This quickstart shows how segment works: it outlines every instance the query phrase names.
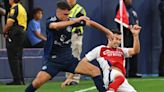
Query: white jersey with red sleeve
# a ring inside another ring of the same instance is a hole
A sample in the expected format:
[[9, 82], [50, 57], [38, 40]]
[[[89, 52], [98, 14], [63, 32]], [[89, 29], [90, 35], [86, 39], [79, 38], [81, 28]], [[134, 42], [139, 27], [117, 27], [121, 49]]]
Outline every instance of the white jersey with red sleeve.
[[130, 49], [126, 48], [112, 48], [102, 47], [100, 51], [100, 57], [104, 57], [104, 59], [109, 61], [111, 64], [111, 65], [120, 69], [124, 75], [126, 74], [125, 63], [125, 57], [129, 57], [128, 50]]
[[95, 59], [97, 60], [103, 72], [103, 80], [105, 85], [106, 83], [105, 87], [108, 87], [109, 81], [109, 76], [110, 70], [108, 69], [112, 66], [114, 66], [120, 69], [124, 75], [126, 74], [124, 66], [124, 61], [125, 57], [129, 57], [128, 50], [130, 49], [126, 48], [120, 48], [114, 49], [106, 47], [108, 46], [102, 45], [100, 46], [99, 46], [93, 49], [92, 51], [88, 52], [89, 53], [85, 55], [88, 60], [91, 61]]
[[125, 64], [125, 62], [124, 62], [126, 57], [130, 57], [128, 53], [129, 49], [127, 48], [114, 48], [116, 49], [112, 48], [108, 48], [108, 47], [104, 45], [100, 45], [102, 46], [99, 46], [93, 49], [92, 51], [88, 52], [88, 54], [86, 54], [86, 58], [90, 61], [95, 60], [93, 59], [97, 59], [99, 63], [101, 68], [105, 68], [102, 66], [104, 66], [104, 62], [103, 61], [105, 60], [110, 62], [108, 64], [116, 67], [120, 69], [124, 74], [126, 73], [124, 68]]

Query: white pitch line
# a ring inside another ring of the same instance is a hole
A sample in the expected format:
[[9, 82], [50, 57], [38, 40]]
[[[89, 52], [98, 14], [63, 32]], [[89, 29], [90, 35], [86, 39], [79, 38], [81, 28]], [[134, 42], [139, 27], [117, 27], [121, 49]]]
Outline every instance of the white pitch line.
[[139, 80], [135, 79], [130, 80], [133, 81], [146, 81], [159, 80], [164, 81], [164, 78], [162, 79], [163, 78], [159, 79], [152, 79], [154, 78], [150, 79], [146, 79], [142, 78], [144, 79], [140, 78]]
[[95, 86], [88, 88], [79, 90], [77, 91], [73, 91], [76, 92], [85, 92], [96, 89], [96, 87]]

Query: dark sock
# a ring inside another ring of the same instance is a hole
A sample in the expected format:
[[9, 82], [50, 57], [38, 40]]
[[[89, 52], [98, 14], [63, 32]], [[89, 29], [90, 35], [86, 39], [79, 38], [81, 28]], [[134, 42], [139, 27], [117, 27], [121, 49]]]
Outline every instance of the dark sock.
[[25, 92], [35, 92], [36, 88], [35, 89], [31, 83], [26, 89]]
[[101, 75], [98, 75], [98, 76], [91, 78], [93, 79], [96, 86], [99, 92], [106, 92], [106, 90], [104, 86], [103, 80]]

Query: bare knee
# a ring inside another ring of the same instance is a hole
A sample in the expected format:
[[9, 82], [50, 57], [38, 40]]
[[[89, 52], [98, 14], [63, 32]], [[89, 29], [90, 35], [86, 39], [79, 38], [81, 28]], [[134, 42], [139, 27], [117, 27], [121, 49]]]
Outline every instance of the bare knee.
[[39, 88], [40, 87], [49, 80], [51, 79], [51, 76], [47, 73], [42, 71], [38, 73], [37, 77], [33, 80], [32, 84], [34, 87], [35, 88]]
[[99, 75], [101, 75], [100, 69], [97, 67], [93, 67], [90, 71], [90, 75], [91, 77], [95, 77]]
[[34, 88], [38, 88], [42, 86], [40, 85], [43, 85], [41, 81], [42, 80], [40, 80], [36, 78], [36, 79], [33, 80], [32, 84]]

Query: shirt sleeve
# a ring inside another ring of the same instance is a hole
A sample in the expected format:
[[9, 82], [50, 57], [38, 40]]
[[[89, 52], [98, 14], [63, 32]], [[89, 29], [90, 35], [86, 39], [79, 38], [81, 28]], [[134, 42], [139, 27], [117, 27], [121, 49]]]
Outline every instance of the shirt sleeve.
[[100, 55], [99, 55], [101, 47], [102, 46], [99, 46], [95, 48], [86, 54], [85, 57], [90, 61], [91, 61], [98, 58]]
[[[86, 26], [86, 22], [83, 20], [78, 23], [74, 23], [76, 24], [71, 25], [71, 27], [75, 27]], [[69, 18], [69, 20], [75, 20], [77, 18]]]
[[35, 32], [41, 31], [40, 30], [40, 29], [38, 25], [39, 24], [37, 24], [33, 22], [31, 22], [32, 31]]
[[15, 21], [18, 15], [18, 6], [14, 6], [16, 7], [10, 9], [10, 11], [8, 15], [8, 19], [11, 19]]
[[126, 58], [131, 57], [129, 54], [129, 48], [122, 48], [123, 54], [124, 52], [124, 57]]
[[52, 17], [51, 17], [47, 19], [46, 24], [47, 29], [49, 29], [49, 25], [54, 22], [57, 22], [57, 20], [56, 16]]

